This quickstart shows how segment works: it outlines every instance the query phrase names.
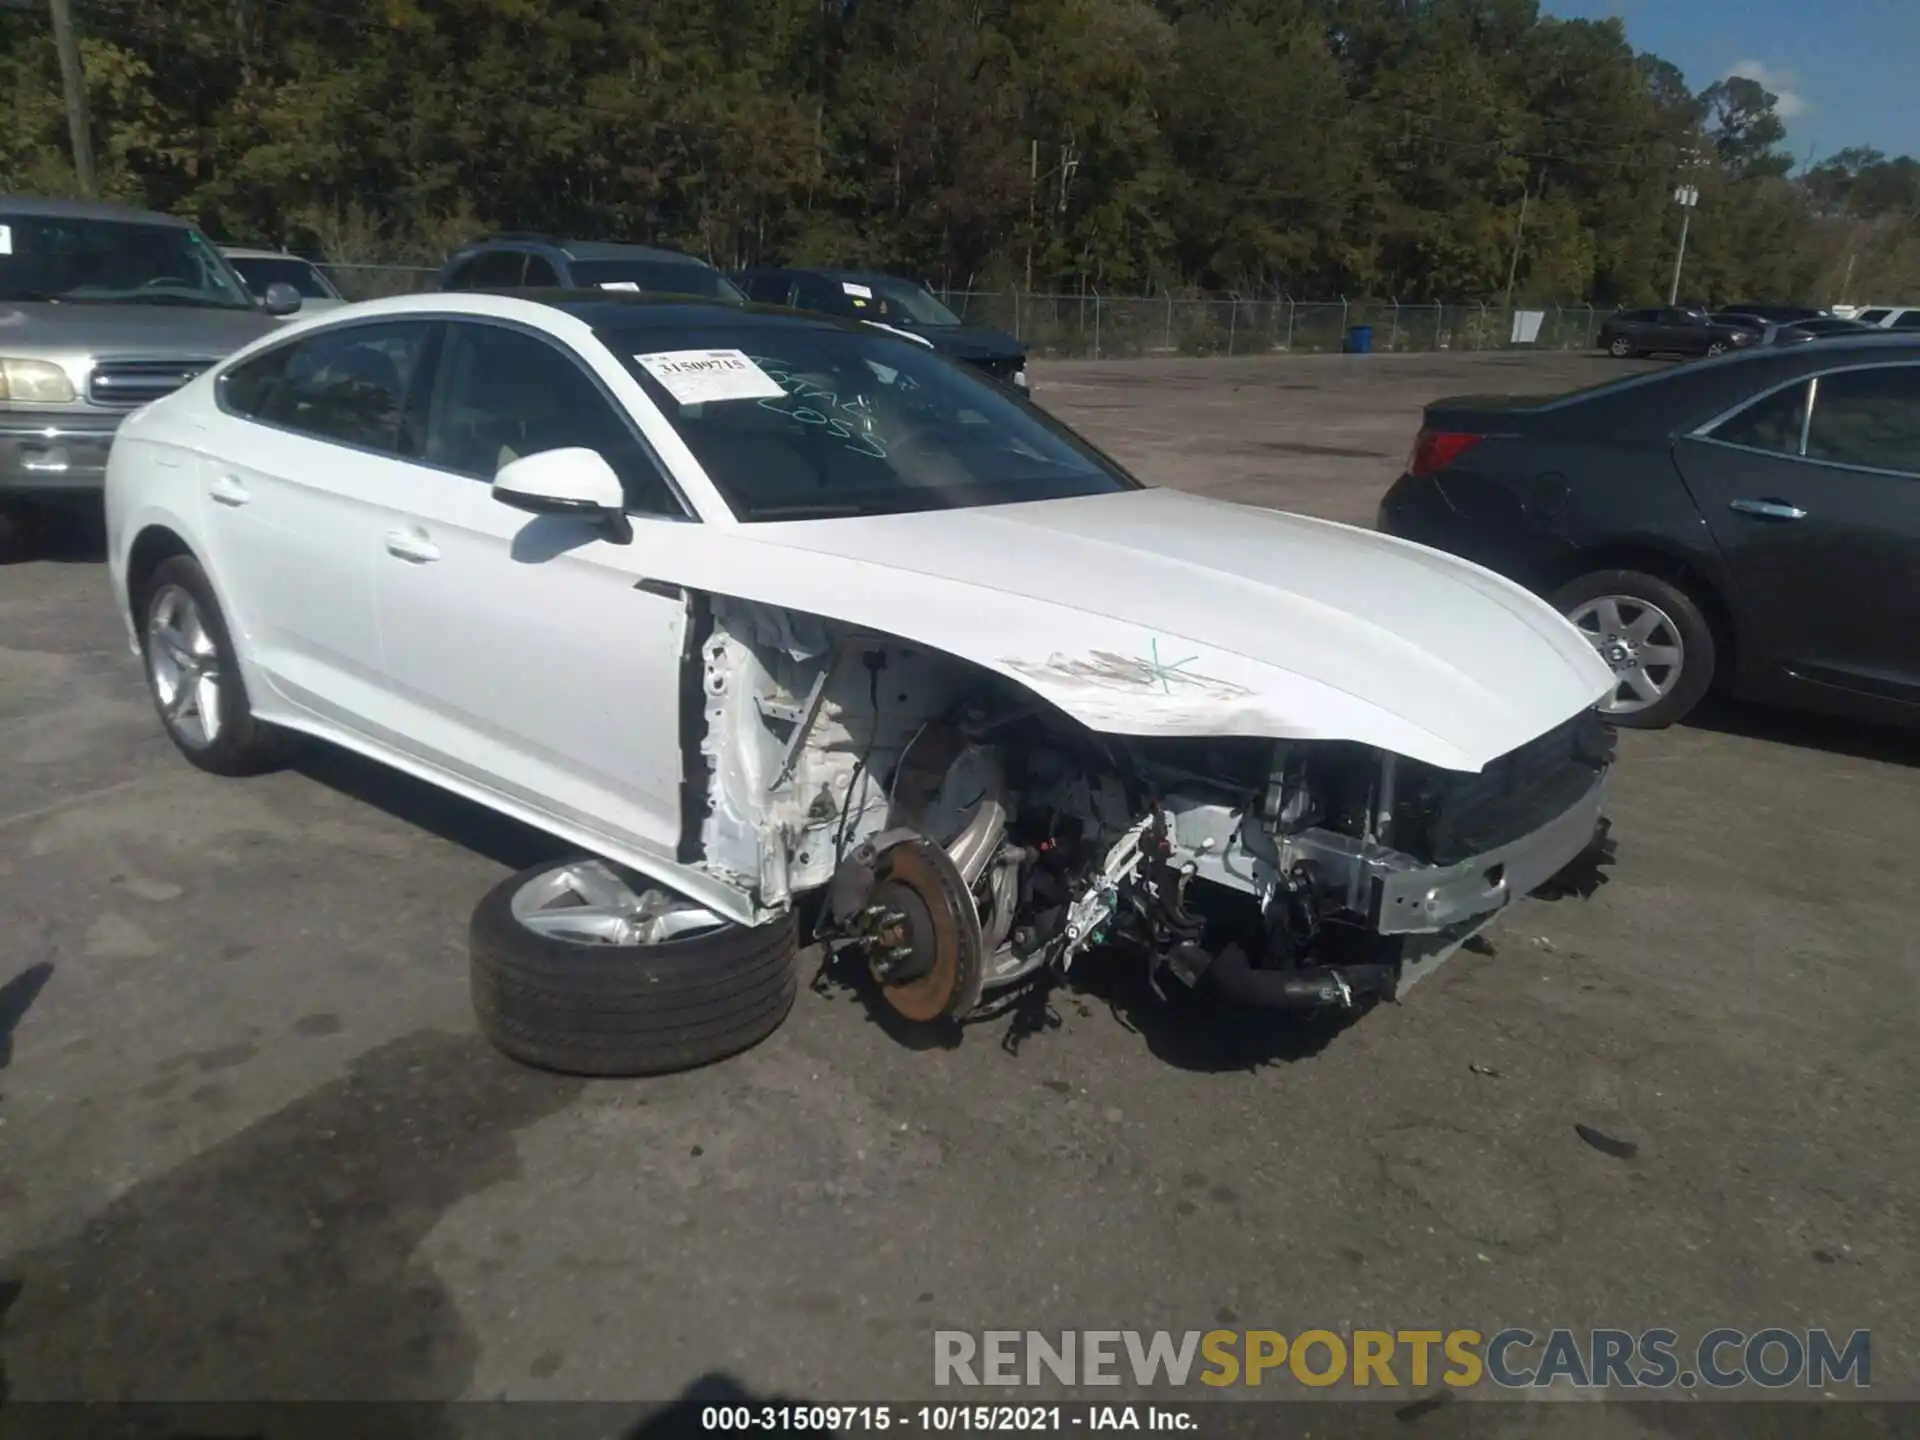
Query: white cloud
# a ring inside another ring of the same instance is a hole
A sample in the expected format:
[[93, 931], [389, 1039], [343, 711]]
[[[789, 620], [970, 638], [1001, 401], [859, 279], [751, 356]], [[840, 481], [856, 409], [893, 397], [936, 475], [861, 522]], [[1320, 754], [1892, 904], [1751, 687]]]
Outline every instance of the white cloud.
[[1808, 114], [1814, 108], [1799, 88], [1798, 76], [1792, 71], [1772, 68], [1757, 60], [1742, 59], [1730, 66], [1722, 78], [1741, 77], [1752, 79], [1777, 98], [1775, 112], [1783, 120], [1790, 120]]

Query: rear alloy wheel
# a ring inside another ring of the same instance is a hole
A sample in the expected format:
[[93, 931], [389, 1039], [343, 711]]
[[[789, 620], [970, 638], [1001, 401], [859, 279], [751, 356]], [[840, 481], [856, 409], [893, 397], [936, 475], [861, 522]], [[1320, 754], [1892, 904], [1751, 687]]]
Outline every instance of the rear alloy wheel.
[[683, 897], [598, 859], [584, 857], [528, 869], [503, 881], [483, 898], [472, 917], [469, 940], [472, 1001], [482, 1030], [505, 1054], [532, 1066], [579, 1075], [634, 1076], [693, 1068], [745, 1050], [770, 1035], [790, 1011], [797, 990], [797, 925], [791, 911], [764, 926], [740, 927]]
[[1557, 591], [1552, 602], [1579, 629], [1614, 672], [1615, 687], [1595, 708], [1614, 724], [1631, 728], [1662, 729], [1684, 718], [1705, 695], [1712, 682], [1716, 659], [1713, 633], [1699, 607], [1684, 591], [1659, 577], [1635, 571], [1613, 570], [1588, 574]]
[[1617, 358], [1630, 358], [1633, 352], [1633, 348], [1629, 339], [1624, 336], [1617, 336], [1609, 343], [1608, 350], [1611, 355]]

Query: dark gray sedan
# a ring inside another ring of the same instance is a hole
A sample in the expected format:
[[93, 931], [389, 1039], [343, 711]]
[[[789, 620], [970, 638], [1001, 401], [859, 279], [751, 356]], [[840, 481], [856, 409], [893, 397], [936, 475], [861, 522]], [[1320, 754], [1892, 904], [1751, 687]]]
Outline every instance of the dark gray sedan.
[[1552, 600], [1612, 665], [1619, 684], [1601, 709], [1619, 725], [1653, 728], [1682, 719], [1715, 685], [1755, 697], [1909, 724], [1920, 717], [1920, 339], [1874, 336], [1761, 347], [1719, 360], [1643, 374], [1565, 396], [1470, 397], [1430, 404], [1409, 469], [1381, 502], [1379, 529], [1482, 563]]

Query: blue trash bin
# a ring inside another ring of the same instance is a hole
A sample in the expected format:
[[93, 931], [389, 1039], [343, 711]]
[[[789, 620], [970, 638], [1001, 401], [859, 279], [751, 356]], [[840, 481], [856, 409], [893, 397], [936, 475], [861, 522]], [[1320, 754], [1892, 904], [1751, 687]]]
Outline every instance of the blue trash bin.
[[1357, 325], [1350, 328], [1348, 336], [1348, 353], [1363, 354], [1371, 354], [1372, 346], [1373, 329], [1371, 325]]

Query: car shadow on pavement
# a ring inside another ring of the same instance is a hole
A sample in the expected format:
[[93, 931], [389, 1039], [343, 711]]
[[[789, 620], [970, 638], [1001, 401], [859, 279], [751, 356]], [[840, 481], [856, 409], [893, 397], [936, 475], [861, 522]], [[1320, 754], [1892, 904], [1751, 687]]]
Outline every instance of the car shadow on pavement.
[[1313, 1058], [1372, 1007], [1369, 1001], [1352, 1013], [1263, 1011], [1232, 1005], [1186, 989], [1170, 977], [1163, 982], [1164, 997], [1155, 994], [1148, 981], [1144, 961], [1136, 956], [1095, 954], [1074, 968], [1065, 984], [1053, 988], [1046, 998], [1051, 1005], [1070, 1004], [1082, 1015], [1097, 1014], [1100, 1004], [1124, 1029], [1140, 1037], [1155, 1058], [1178, 1069], [1202, 1073], [1242, 1072]]
[[579, 847], [431, 784], [345, 749], [315, 741], [305, 744], [292, 766], [297, 773], [342, 795], [379, 810], [410, 825], [516, 871], [558, 860], [579, 851]]
[[[380, 1406], [334, 1434], [443, 1434], [432, 1404], [467, 1393], [481, 1349], [452, 1294], [419, 1249], [452, 1206], [522, 1174], [515, 1135], [570, 1105], [583, 1083], [514, 1065], [477, 1037], [423, 1031], [379, 1046], [357, 1057], [348, 1072], [170, 1167], [148, 1174], [48, 1246], [0, 1258], [0, 1274], [18, 1289], [0, 1337], [0, 1357], [21, 1401], [146, 1399], [416, 1402], [420, 1409]], [[191, 1424], [172, 1433], [209, 1433]]]
[[13, 1035], [53, 972], [53, 964], [42, 961], [29, 966], [0, 986], [0, 1070], [5, 1070], [11, 1062]]
[[1686, 720], [1686, 726], [1732, 736], [1825, 751], [1833, 754], [1908, 766], [1920, 765], [1920, 730], [1885, 724], [1720, 698], [1710, 701]]
[[106, 560], [106, 538], [104, 516], [98, 513], [47, 509], [30, 511], [9, 544], [0, 539], [0, 563], [39, 561], [74, 564], [100, 564]]

